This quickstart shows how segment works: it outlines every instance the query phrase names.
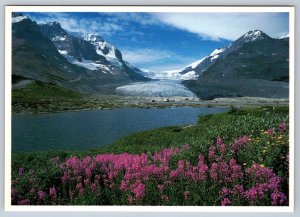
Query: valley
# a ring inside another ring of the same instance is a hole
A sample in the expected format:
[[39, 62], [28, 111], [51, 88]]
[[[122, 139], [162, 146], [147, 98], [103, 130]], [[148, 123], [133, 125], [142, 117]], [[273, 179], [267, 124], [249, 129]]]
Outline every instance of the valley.
[[[262, 17], [257, 13], [232, 18], [234, 13], [154, 13], [132, 12], [128, 13], [80, 12], [12, 12], [11, 71], [11, 97], [11, 120], [11, 142], [5, 146], [11, 151], [10, 188], [7, 192], [11, 192], [10, 200], [12, 205], [66, 205], [179, 206], [286, 206], [291, 205], [289, 184], [292, 177], [289, 171], [291, 138], [289, 132], [294, 130], [290, 115], [293, 110], [290, 97], [293, 87], [290, 82], [290, 57], [287, 13], [277, 13], [268, 18], [269, 12]], [[210, 21], [217, 20], [216, 26], [210, 27], [202, 32], [208, 26], [201, 20], [206, 18]], [[274, 20], [277, 15], [285, 24], [281, 30]], [[260, 25], [260, 19], [268, 20], [269, 26]], [[188, 21], [185, 25], [176, 25], [174, 22]], [[275, 25], [276, 31], [270, 31], [269, 25]], [[240, 19], [250, 19], [241, 26]]]

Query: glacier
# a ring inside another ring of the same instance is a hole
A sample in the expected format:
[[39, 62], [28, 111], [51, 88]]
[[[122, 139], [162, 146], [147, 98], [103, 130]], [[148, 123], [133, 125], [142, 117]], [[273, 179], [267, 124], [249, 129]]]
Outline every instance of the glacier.
[[180, 81], [172, 80], [153, 80], [155, 81], [141, 82], [136, 82], [128, 85], [122, 86], [116, 88], [116, 93], [120, 95], [133, 96], [154, 97], [173, 97], [177, 96], [184, 97], [195, 97], [195, 94], [189, 90], [183, 85], [182, 85]]

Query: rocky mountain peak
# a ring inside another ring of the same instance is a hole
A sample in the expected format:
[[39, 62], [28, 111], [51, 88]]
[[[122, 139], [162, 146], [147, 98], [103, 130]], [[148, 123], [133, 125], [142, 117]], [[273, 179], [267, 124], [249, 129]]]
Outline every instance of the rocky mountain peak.
[[43, 34], [47, 37], [51, 39], [53, 41], [57, 41], [61, 39], [62, 37], [65, 38], [67, 34], [65, 30], [61, 27], [60, 23], [59, 23], [55, 21], [53, 22], [43, 23], [39, 25], [41, 29]]
[[27, 19], [29, 18], [21, 13], [17, 12], [13, 12], [12, 15], [12, 23], [17, 23], [25, 19]]
[[246, 42], [254, 41], [259, 40], [270, 38], [270, 37], [263, 32], [264, 31], [258, 30], [252, 30], [244, 34], [241, 38]]
[[96, 52], [100, 55], [105, 56], [109, 59], [117, 59], [121, 61], [122, 61], [122, 54], [119, 50], [119, 49], [107, 42], [98, 34], [96, 33], [84, 33], [80, 35], [80, 37], [92, 44], [95, 48]]
[[93, 43], [98, 42], [104, 42], [104, 40], [99, 34], [95, 33], [84, 33], [81, 35], [83, 39], [90, 42], [95, 42]]

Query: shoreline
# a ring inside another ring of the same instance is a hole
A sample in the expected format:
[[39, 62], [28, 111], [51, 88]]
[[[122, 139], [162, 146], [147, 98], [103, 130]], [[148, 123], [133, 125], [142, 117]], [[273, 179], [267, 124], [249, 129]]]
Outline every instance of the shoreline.
[[275, 98], [249, 97], [225, 98], [216, 98], [212, 100], [202, 100], [196, 97], [142, 97], [122, 96], [114, 95], [108, 96], [90, 96], [77, 101], [73, 100], [62, 102], [56, 102], [44, 105], [40, 102], [35, 102], [34, 107], [27, 107], [28, 103], [19, 103], [17, 108], [15, 104], [12, 107], [12, 115], [41, 114], [71, 112], [75, 112], [97, 110], [119, 109], [128, 108], [142, 108], [147, 109], [158, 108], [162, 109], [166, 108], [179, 107], [227, 107], [229, 106], [240, 107], [274, 106], [289, 106], [289, 98], [283, 98], [279, 99]]

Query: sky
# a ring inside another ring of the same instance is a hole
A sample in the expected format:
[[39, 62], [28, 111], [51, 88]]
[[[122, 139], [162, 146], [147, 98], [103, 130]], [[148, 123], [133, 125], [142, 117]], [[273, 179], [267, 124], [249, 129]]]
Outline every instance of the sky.
[[111, 12], [107, 13], [81, 12], [47, 12], [39, 13], [35, 12], [27, 13], [23, 13], [39, 23], [56, 21], [60, 23], [63, 28], [69, 31], [75, 32], [98, 33], [108, 42], [119, 48], [123, 55], [123, 59], [140, 68], [155, 71], [161, 71], [179, 69], [210, 54], [215, 49], [226, 46], [250, 30], [261, 30], [270, 36], [276, 38], [289, 33], [289, 20], [288, 13], [256, 13], [252, 12], [244, 13], [172, 13], [129, 13]]

